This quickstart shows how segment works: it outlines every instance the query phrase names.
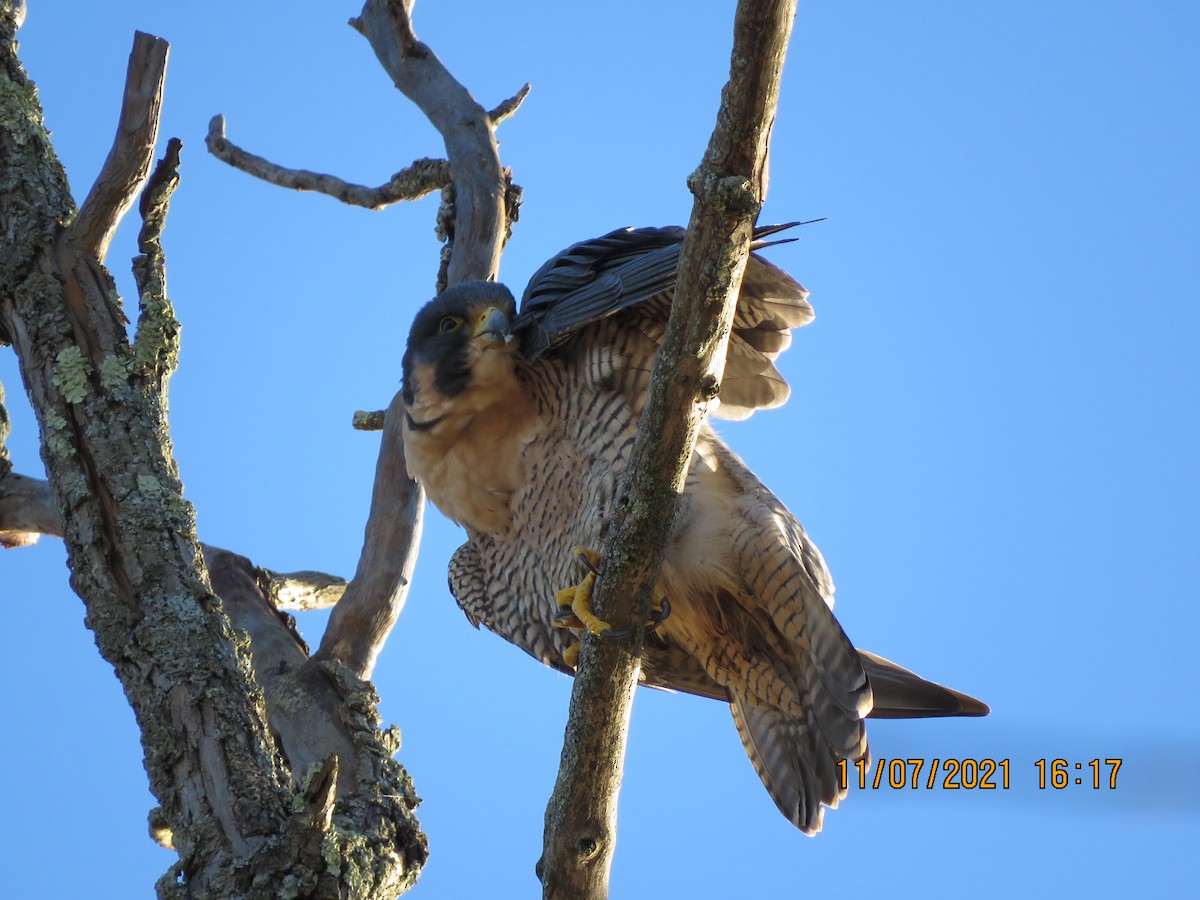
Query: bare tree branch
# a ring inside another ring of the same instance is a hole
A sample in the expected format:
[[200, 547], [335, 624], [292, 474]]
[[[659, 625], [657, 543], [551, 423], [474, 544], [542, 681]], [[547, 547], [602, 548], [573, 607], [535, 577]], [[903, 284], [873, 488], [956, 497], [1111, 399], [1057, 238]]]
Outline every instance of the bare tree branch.
[[[449, 162], [423, 159], [375, 190], [350, 184], [332, 176], [284, 168], [240, 149], [226, 139], [224, 120], [220, 115], [210, 121], [207, 147], [217, 157], [262, 179], [292, 189], [321, 191], [349, 203], [376, 209], [400, 199], [414, 199], [440, 187], [444, 199], [453, 186], [453, 223], [442, 224], [451, 244], [444, 278], [450, 283], [495, 277], [503, 244], [519, 203], [520, 191], [501, 167], [493, 131], [496, 124], [517, 110], [529, 86], [490, 113], [484, 110], [442, 65], [433, 52], [417, 40], [411, 21], [411, 0], [368, 0], [360, 17], [350, 22], [369, 42], [396, 86], [424, 112], [443, 136]], [[423, 498], [419, 488], [408, 480], [400, 435], [400, 415], [385, 417], [385, 430], [364, 545], [356, 575], [337, 604], [316, 658], [340, 661], [359, 677], [368, 677], [405, 600], [419, 540]]]
[[386, 411], [382, 410], [366, 411], [359, 410], [354, 413], [352, 420], [352, 426], [355, 430], [366, 431], [383, 431]]
[[609, 872], [615, 841], [616, 808], [634, 687], [639, 677], [642, 642], [652, 594], [704, 409], [717, 394], [736, 300], [750, 245], [752, 227], [765, 192], [767, 147], [778, 96], [779, 78], [795, 11], [795, 0], [740, 0], [735, 20], [730, 79], [724, 89], [717, 123], [702, 163], [688, 183], [696, 198], [681, 256], [674, 303], [663, 345], [655, 362], [648, 397], [629, 468], [619, 490], [615, 521], [603, 548], [604, 563], [593, 598], [597, 614], [619, 627], [629, 622], [633, 629], [628, 639], [607, 641], [585, 636], [573, 690], [558, 779], [546, 813], [545, 847], [540, 867], [545, 897], [591, 900], [607, 897]]
[[53, 507], [52, 494], [48, 482], [23, 476], [11, 471], [7, 474], [0, 474], [0, 547], [10, 549], [33, 545], [41, 535], [53, 535], [61, 531], [60, 519]]
[[259, 569], [266, 580], [261, 586], [269, 602], [279, 610], [301, 611], [328, 608], [334, 606], [342, 599], [348, 584], [344, 579], [321, 572], [307, 570], [288, 573], [279, 573], [265, 569]]
[[369, 678], [384, 643], [402, 610], [415, 564], [422, 526], [424, 494], [419, 485], [408, 477], [401, 436], [401, 421], [404, 411], [403, 399], [397, 393], [386, 415], [363, 548], [355, 575], [332, 614], [316, 657], [320, 659], [338, 660], [361, 678]]
[[397, 0], [367, 0], [360, 17], [350, 22], [368, 41], [397, 88], [417, 105], [444, 138], [456, 196], [456, 221], [448, 284], [494, 277], [498, 271], [504, 226], [504, 179], [492, 123], [487, 113], [441, 63], [432, 50], [415, 38], [407, 5]]
[[488, 112], [488, 116], [493, 125], [498, 125], [506, 119], [512, 116], [520, 107], [531, 90], [531, 85], [526, 82], [515, 95], [507, 99]]
[[[0, 546], [9, 548], [30, 545], [40, 536], [63, 537], [63, 523], [55, 504], [52, 488], [48, 481], [29, 477], [10, 471], [5, 474], [0, 466]], [[280, 573], [261, 567], [255, 567], [257, 585], [271, 606], [280, 611], [308, 610], [332, 607], [338, 603], [345, 591], [348, 582], [339, 577], [316, 571]], [[202, 552], [211, 569], [211, 561], [218, 555], [242, 559], [230, 551], [201, 543]], [[247, 630], [231, 615], [237, 627]]]
[[132, 205], [149, 173], [156, 144], [168, 53], [167, 41], [137, 31], [129, 61], [119, 123], [112, 148], [73, 225], [73, 241], [78, 249], [103, 262], [110, 242], [120, 221]]
[[[350, 23], [366, 37], [396, 86], [422, 110], [441, 134], [447, 151], [456, 203], [448, 273], [449, 283], [495, 277], [506, 231], [506, 180], [489, 116], [413, 32], [409, 7], [397, 0], [367, 0], [360, 18]], [[368, 678], [386, 639], [402, 610], [415, 562], [422, 521], [423, 491], [408, 478], [401, 435], [402, 401], [397, 394], [387, 412], [363, 549], [356, 574], [334, 611], [315, 659], [340, 661], [359, 677]]]
[[344, 181], [336, 176], [280, 166], [242, 149], [227, 139], [224, 116], [216, 115], [210, 121], [206, 146], [213, 155], [230, 165], [266, 182], [298, 191], [311, 191], [326, 194], [347, 204], [378, 210], [398, 202], [418, 199], [440, 189], [450, 181], [450, 166], [444, 159], [420, 159], [392, 176], [387, 183], [373, 188]]

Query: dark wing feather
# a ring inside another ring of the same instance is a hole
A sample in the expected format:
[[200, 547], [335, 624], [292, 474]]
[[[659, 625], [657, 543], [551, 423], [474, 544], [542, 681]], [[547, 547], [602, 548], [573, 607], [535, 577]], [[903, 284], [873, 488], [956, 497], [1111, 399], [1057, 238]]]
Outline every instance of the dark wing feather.
[[579, 328], [673, 288], [684, 229], [676, 227], [663, 228], [619, 229], [603, 236], [575, 244], [553, 257], [532, 276], [522, 296], [520, 312], [513, 330], [522, 335], [524, 354], [532, 360], [550, 346]]
[[[599, 238], [577, 243], [553, 257], [534, 274], [525, 290], [513, 331], [521, 337], [523, 353], [529, 361], [568, 341], [584, 327], [624, 311], [620, 328], [635, 330], [646, 339], [627, 344], [643, 347], [645, 352], [623, 354], [607, 363], [629, 370], [626, 376], [614, 371], [612, 380], [628, 387], [630, 401], [639, 409], [653, 356], [663, 334], [677, 276], [678, 261], [685, 230], [679, 227], [619, 229]], [[753, 252], [745, 269], [716, 416], [729, 419], [745, 418], [756, 409], [780, 406], [791, 391], [772, 362], [791, 342], [790, 330], [813, 320], [806, 289], [782, 270]], [[796, 223], [755, 228], [752, 251], [783, 242], [763, 239]]]

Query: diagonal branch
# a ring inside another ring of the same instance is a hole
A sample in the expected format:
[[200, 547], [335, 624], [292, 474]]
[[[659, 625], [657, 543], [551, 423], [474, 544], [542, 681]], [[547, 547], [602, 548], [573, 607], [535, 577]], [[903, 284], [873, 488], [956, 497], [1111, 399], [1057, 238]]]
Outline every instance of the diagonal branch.
[[130, 208], [150, 171], [157, 134], [169, 47], [166, 40], [136, 31], [133, 49], [130, 55], [120, 117], [112, 148], [72, 227], [74, 243], [77, 249], [103, 262], [110, 242], [121, 219]]
[[[444, 138], [456, 201], [448, 283], [495, 277], [506, 230], [506, 176], [500, 164], [493, 123], [487, 113], [415, 35], [408, 6], [397, 0], [367, 0], [360, 17], [350, 23], [366, 37], [396, 86], [423, 111]], [[369, 518], [357, 573], [333, 612], [315, 659], [340, 661], [359, 677], [369, 677], [377, 658], [402, 609], [415, 563], [422, 521], [423, 493], [407, 476], [401, 433], [402, 401], [397, 394], [386, 415]]]
[[405, 404], [397, 393], [386, 415], [363, 546], [356, 574], [333, 611], [316, 657], [320, 659], [336, 659], [360, 677], [369, 677], [378, 656], [403, 607], [415, 565], [422, 527], [424, 494], [419, 485], [408, 477], [400, 429]]
[[717, 123], [702, 163], [687, 182], [696, 198], [681, 256], [678, 282], [669, 325], [653, 369], [649, 393], [629, 467], [619, 491], [616, 517], [603, 550], [604, 565], [593, 596], [597, 614], [619, 627], [631, 622], [633, 631], [626, 640], [600, 641], [589, 635], [584, 641], [574, 684], [559, 774], [547, 811], [544, 853], [540, 866], [545, 898], [605, 898], [615, 839], [616, 807], [633, 694], [639, 675], [641, 650], [651, 597], [704, 409], [718, 391], [736, 299], [749, 248], [753, 223], [765, 193], [767, 148], [778, 96], [779, 78], [795, 11], [795, 0], [739, 0], [735, 21], [730, 80], [724, 88]]
[[504, 225], [504, 179], [492, 122], [489, 115], [443, 65], [434, 52], [414, 35], [409, 10], [412, 0], [367, 0], [360, 17], [350, 22], [367, 40], [398, 89], [418, 106], [442, 136], [446, 149], [456, 196], [456, 221], [448, 284], [494, 277], [498, 272]]

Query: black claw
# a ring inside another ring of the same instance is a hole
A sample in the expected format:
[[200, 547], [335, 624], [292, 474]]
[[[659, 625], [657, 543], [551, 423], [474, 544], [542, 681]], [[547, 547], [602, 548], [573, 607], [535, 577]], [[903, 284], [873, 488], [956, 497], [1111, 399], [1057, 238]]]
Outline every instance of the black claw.
[[561, 621], [566, 619], [575, 617], [575, 614], [571, 608], [572, 607], [561, 607], [552, 616], [553, 621]]
[[646, 632], [647, 635], [652, 634], [671, 615], [671, 605], [669, 599], [664, 595], [662, 598], [662, 604], [660, 610], [653, 614], [650, 622], [647, 627]]
[[587, 555], [583, 553], [576, 554], [577, 559], [581, 562], [590, 573], [599, 577], [599, 571], [597, 567], [593, 565]]
[[[645, 634], [650, 636], [670, 616], [671, 606], [668, 598], [664, 596], [662, 600], [662, 606], [658, 611], [654, 612], [646, 627]], [[621, 630], [606, 629], [598, 635], [606, 639], [618, 639], [626, 637], [631, 633], [632, 627]]]

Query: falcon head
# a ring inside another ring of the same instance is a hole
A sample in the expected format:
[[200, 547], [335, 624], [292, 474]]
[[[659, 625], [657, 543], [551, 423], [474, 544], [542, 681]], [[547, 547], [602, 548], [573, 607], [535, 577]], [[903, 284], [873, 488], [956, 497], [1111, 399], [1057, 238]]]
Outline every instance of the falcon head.
[[498, 283], [477, 281], [451, 287], [423, 307], [415, 317], [402, 363], [403, 375], [402, 395], [409, 408], [409, 427], [415, 430], [431, 429], [449, 415], [471, 414], [502, 400], [514, 384], [518, 342], [514, 340], [511, 327], [516, 311], [514, 298], [506, 287]]

